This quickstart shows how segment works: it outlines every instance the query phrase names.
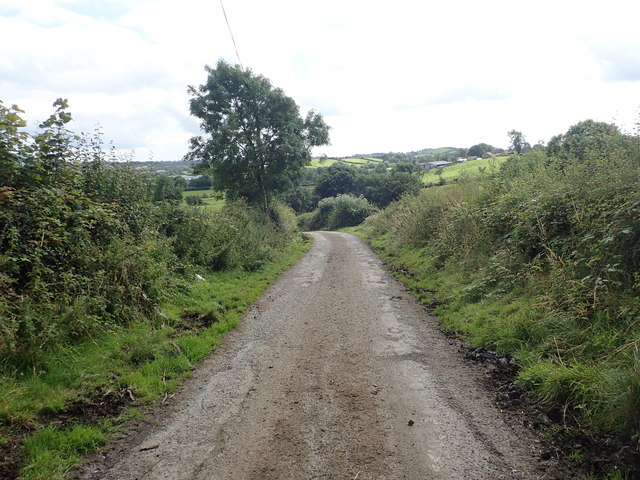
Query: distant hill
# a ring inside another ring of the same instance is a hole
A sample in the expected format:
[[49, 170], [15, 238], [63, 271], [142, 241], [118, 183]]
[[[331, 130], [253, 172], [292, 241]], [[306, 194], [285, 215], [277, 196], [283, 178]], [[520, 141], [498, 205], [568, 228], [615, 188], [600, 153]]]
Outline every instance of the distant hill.
[[432, 149], [428, 148], [417, 152], [412, 152], [412, 159], [418, 162], [426, 162], [442, 160], [443, 161], [453, 161], [464, 155], [464, 149], [453, 147], [440, 147], [442, 148]]
[[458, 163], [451, 164], [438, 168], [432, 168], [426, 171], [423, 175], [422, 180], [425, 185], [436, 185], [456, 181], [464, 176], [471, 177], [486, 175], [492, 175], [499, 171], [501, 165], [510, 157], [506, 155], [501, 157], [484, 158]]
[[[312, 159], [311, 168], [326, 167], [336, 163], [354, 166], [371, 166], [384, 163], [413, 162], [420, 163], [443, 160], [448, 161], [455, 161], [459, 156], [460, 148], [452, 147], [442, 147], [438, 148], [426, 148], [416, 151], [360, 154], [356, 154], [346, 157], [316, 157]], [[199, 162], [193, 161], [137, 161], [132, 163], [132, 167], [136, 170], [159, 174], [164, 173], [171, 176], [176, 175], [193, 175], [193, 168]]]
[[454, 150], [460, 150], [460, 148], [458, 147], [442, 147], [438, 148], [427, 148], [417, 151], [408, 153], [409, 155], [416, 156], [424, 154], [444, 154]]
[[176, 175], [193, 175], [193, 167], [198, 163], [194, 161], [138, 161], [132, 162], [131, 166], [136, 170], [159, 174], [163, 173], [171, 176]]
[[393, 163], [404, 162], [413, 162], [420, 163], [443, 160], [446, 161], [455, 161], [459, 157], [464, 155], [465, 149], [454, 147], [441, 147], [439, 148], [427, 148], [416, 151], [406, 152], [371, 153], [367, 154], [357, 154], [347, 157], [342, 157], [314, 158], [311, 167], [328, 166], [337, 162], [354, 165], [362, 165], [385, 162]]

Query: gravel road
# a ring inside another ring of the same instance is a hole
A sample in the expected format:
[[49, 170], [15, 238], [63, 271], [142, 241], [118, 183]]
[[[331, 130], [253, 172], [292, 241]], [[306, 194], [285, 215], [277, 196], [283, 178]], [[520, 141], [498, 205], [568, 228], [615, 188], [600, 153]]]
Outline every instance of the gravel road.
[[454, 342], [439, 332], [435, 319], [383, 269], [381, 261], [356, 237], [342, 233], [313, 233], [314, 244], [309, 253], [270, 288], [264, 297], [251, 308], [238, 329], [230, 333], [178, 395], [155, 409], [149, 420], [79, 469], [76, 478], [204, 480], [225, 479], [534, 479], [551, 478], [539, 458], [541, 448], [535, 437], [501, 412], [492, 402], [492, 396], [481, 384], [478, 373], [463, 360]]

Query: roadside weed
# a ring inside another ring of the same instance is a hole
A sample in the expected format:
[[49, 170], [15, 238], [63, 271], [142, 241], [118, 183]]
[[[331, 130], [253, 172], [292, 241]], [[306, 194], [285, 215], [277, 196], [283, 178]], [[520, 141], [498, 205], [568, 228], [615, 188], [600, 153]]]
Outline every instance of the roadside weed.
[[107, 439], [106, 433], [98, 427], [77, 426], [65, 429], [49, 426], [40, 430], [25, 441], [25, 461], [29, 465], [22, 470], [22, 479], [27, 480], [46, 480], [54, 478], [61, 478], [73, 464], [80, 460], [81, 456], [95, 450], [104, 444]]

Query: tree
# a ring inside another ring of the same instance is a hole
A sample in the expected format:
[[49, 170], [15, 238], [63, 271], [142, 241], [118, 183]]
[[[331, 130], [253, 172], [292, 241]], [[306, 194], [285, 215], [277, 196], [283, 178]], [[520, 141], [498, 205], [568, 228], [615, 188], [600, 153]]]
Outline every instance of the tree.
[[206, 175], [200, 175], [188, 181], [188, 188], [196, 190], [197, 189], [208, 189], [213, 186], [213, 182], [210, 176]]
[[484, 143], [480, 143], [472, 146], [468, 150], [467, 154], [470, 156], [482, 157], [486, 152], [495, 153], [495, 148], [488, 144]]
[[590, 120], [585, 120], [571, 126], [565, 134], [554, 136], [549, 142], [547, 146], [547, 152], [551, 155], [564, 160], [573, 159], [584, 161], [588, 155], [594, 155], [603, 157], [621, 148], [624, 142], [624, 138], [618, 127], [612, 124]]
[[354, 193], [355, 189], [355, 183], [356, 173], [353, 168], [343, 164], [336, 163], [322, 170], [316, 183], [315, 192], [320, 198], [334, 197], [339, 194]]
[[32, 149], [30, 145], [30, 138], [27, 133], [20, 130], [26, 126], [26, 122], [20, 115], [24, 112], [15, 105], [9, 108], [5, 107], [1, 99], [0, 102], [0, 187], [13, 187], [19, 176], [20, 168], [30, 156]]
[[510, 148], [518, 154], [526, 153], [531, 150], [531, 146], [526, 140], [526, 139], [522, 132], [514, 130], [507, 132], [511, 142], [511, 146]]
[[378, 173], [372, 173], [365, 175], [361, 178], [362, 185], [359, 191], [367, 200], [378, 207], [383, 208], [387, 206], [392, 202], [398, 200], [402, 195], [410, 193], [414, 194], [418, 192], [421, 186], [421, 182], [420, 177], [411, 173], [396, 170], [390, 172]]
[[172, 178], [175, 186], [182, 190], [184, 190], [188, 187], [188, 182], [184, 177], [180, 176], [176, 176]]
[[229, 198], [244, 198], [253, 203], [263, 202], [265, 213], [269, 214], [269, 200], [273, 195], [287, 190], [300, 178], [303, 169], [311, 161], [311, 147], [327, 144], [329, 140], [329, 128], [321, 116], [312, 110], [303, 119], [296, 103], [279, 88], [274, 88], [268, 79], [240, 66], [232, 66], [221, 59], [215, 68], [204, 67], [208, 75], [206, 83], [196, 88], [189, 86], [191, 114], [201, 120], [201, 128], [208, 136], [192, 137], [186, 159], [200, 161], [199, 171], [209, 171], [214, 179], [214, 189], [227, 192]]
[[157, 177], [153, 198], [154, 201], [166, 201], [170, 203], [177, 203], [181, 202], [183, 195], [183, 188], [171, 177], [165, 174], [164, 174]]

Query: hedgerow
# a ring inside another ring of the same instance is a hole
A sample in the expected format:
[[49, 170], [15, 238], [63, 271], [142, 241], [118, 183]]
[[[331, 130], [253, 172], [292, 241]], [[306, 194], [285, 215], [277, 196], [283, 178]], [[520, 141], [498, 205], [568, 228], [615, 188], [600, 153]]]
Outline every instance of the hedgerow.
[[637, 438], [640, 434], [640, 286], [640, 138], [623, 135], [615, 126], [589, 121], [580, 123], [550, 142], [550, 148], [512, 157], [492, 179], [468, 179], [461, 183], [429, 188], [416, 197], [406, 197], [365, 221], [364, 231], [398, 261], [406, 264], [417, 275], [413, 281], [437, 286], [446, 305], [438, 309], [446, 326], [467, 336], [472, 344], [487, 346], [515, 356], [521, 367], [519, 381], [540, 395], [542, 399], [603, 430]]
[[99, 132], [92, 136], [78, 136], [66, 128], [71, 118], [65, 101], [57, 100], [55, 113], [40, 125], [40, 131], [34, 134], [26, 132], [22, 112], [16, 107], [7, 108], [0, 101], [0, 367], [37, 369], [46, 367], [40, 362], [47, 352], [102, 331], [140, 321], [153, 324], [159, 314], [157, 305], [180, 284], [181, 278], [192, 273], [235, 268], [256, 269], [290, 238], [292, 227], [283, 211], [278, 224], [243, 204], [228, 205], [216, 214], [207, 214], [158, 195], [156, 178], [134, 172], [130, 165], [112, 161], [119, 156], [103, 147]]

